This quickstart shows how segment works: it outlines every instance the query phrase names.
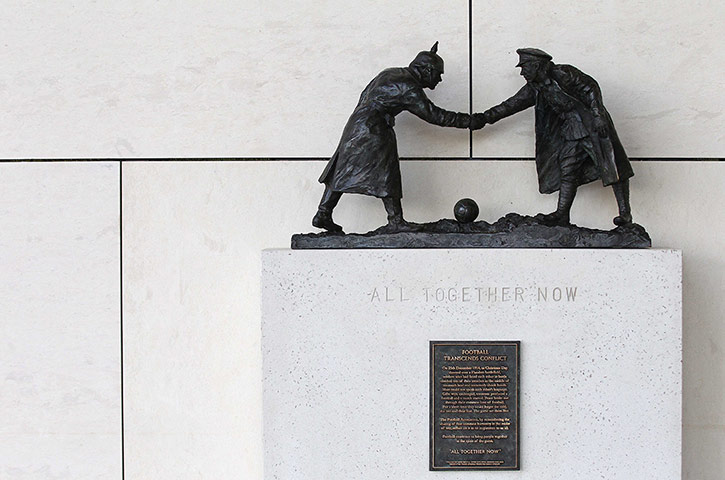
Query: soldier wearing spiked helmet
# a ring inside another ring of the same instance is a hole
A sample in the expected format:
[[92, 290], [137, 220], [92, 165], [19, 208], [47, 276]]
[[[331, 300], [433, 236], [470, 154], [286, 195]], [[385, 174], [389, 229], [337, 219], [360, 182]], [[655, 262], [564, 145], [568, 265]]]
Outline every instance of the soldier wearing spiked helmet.
[[395, 116], [404, 111], [412, 113], [428, 123], [446, 127], [469, 128], [471, 115], [444, 110], [433, 104], [424, 93], [424, 88], [434, 89], [441, 81], [444, 70], [444, 60], [437, 54], [438, 42], [430, 50], [420, 52], [407, 67], [388, 68], [377, 75], [363, 90], [358, 103], [344, 128], [337, 148], [318, 181], [325, 184], [325, 189], [316, 214], [312, 221], [313, 226], [330, 231], [341, 231], [342, 227], [332, 221], [332, 212], [344, 192], [374, 196], [382, 199], [388, 216], [388, 227], [393, 231], [405, 225], [401, 204], [402, 190], [396, 139], [393, 128]]

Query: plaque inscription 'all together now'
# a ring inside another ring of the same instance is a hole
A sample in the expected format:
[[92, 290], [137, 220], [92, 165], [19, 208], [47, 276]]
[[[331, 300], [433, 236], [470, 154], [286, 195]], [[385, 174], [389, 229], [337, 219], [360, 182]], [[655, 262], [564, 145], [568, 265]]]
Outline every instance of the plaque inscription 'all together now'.
[[520, 341], [430, 341], [430, 470], [520, 470], [519, 445], [519, 361]]

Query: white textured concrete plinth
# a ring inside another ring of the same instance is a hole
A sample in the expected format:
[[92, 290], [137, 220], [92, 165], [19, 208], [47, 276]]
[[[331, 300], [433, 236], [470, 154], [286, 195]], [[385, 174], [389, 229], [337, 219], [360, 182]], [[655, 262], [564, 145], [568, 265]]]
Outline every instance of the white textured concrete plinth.
[[[681, 254], [670, 250], [388, 250], [308, 251], [270, 250], [263, 253], [262, 309], [264, 384], [265, 479], [376, 479], [417, 480], [422, 478], [539, 480], [544, 479], [680, 479], [681, 466]], [[521, 471], [429, 472], [429, 340], [521, 340], [520, 392]]]

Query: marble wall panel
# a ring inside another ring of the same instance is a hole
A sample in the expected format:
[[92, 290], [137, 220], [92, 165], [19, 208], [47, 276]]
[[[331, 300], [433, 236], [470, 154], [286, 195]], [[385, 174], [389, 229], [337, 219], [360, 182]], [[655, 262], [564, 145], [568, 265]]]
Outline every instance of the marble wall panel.
[[[721, 2], [696, 2], [628, 0], [574, 3], [560, 0], [546, 2], [473, 0], [473, 90], [474, 110], [482, 111], [513, 95], [524, 83], [517, 67], [516, 48], [533, 46], [543, 49], [554, 56], [554, 62], [574, 65], [597, 80], [601, 86], [605, 104], [613, 118], [619, 134], [629, 155], [636, 157], [722, 157], [725, 153], [725, 137], [721, 128], [725, 106], [722, 73], [725, 55], [720, 47], [725, 39], [719, 20], [725, 17], [725, 5]], [[479, 157], [532, 156], [534, 151], [533, 128], [533, 108], [485, 129], [474, 136], [474, 154]]]
[[121, 410], [119, 224], [119, 169], [117, 163], [5, 163], [0, 165], [0, 220], [0, 358], [0, 477], [6, 479], [40, 479], [121, 478]]
[[[70, 6], [10, 2], [1, 21], [7, 46], [0, 53], [5, 69], [0, 76], [0, 92], [6, 107], [0, 115], [3, 156], [16, 158], [111, 157], [328, 157], [334, 150], [341, 131], [364, 85], [384, 67], [407, 64], [416, 53], [440, 39], [440, 54], [447, 60], [445, 82], [429, 95], [440, 106], [465, 112], [468, 108], [468, 2], [447, 3], [443, 9], [438, 2], [360, 2], [342, 7], [338, 2], [226, 1], [203, 4], [148, 3], [135, 0], [106, 6], [86, 0]], [[523, 84], [515, 66], [517, 46], [536, 45], [549, 50], [558, 62], [574, 64], [600, 81], [608, 106], [630, 155], [637, 157], [718, 157], [723, 155], [721, 71], [723, 34], [716, 23], [725, 13], [722, 2], [629, 1], [613, 0], [595, 5], [557, 1], [541, 3], [473, 0], [473, 96], [475, 109], [484, 109], [510, 96]], [[468, 133], [429, 126], [404, 112], [398, 122], [400, 153], [412, 157], [468, 156]], [[530, 156], [533, 151], [531, 111], [475, 135], [475, 156]]]
[[[260, 251], [264, 248], [287, 248], [292, 233], [312, 230], [309, 223], [323, 189], [315, 180], [325, 162], [154, 162], [124, 164], [124, 302], [126, 469], [130, 479], [167, 475], [179, 477], [219, 478], [242, 471], [250, 478], [261, 478], [261, 378], [259, 290]], [[702, 454], [725, 450], [725, 404], [721, 398], [725, 387], [725, 331], [720, 320], [725, 314], [725, 304], [717, 295], [722, 290], [725, 262], [718, 248], [725, 229], [725, 217], [719, 207], [725, 166], [717, 162], [636, 162], [632, 196], [635, 219], [649, 229], [655, 247], [682, 249], [684, 267], [684, 413], [683, 471], [687, 480], [715, 480], [722, 477], [722, 456]], [[403, 161], [404, 207], [408, 220], [425, 221], [451, 216], [454, 201], [467, 195], [479, 201], [482, 219], [493, 220], [508, 212], [534, 213], [554, 209], [556, 197], [538, 195], [532, 161], [430, 161]], [[617, 210], [611, 190], [594, 184], [582, 187], [574, 205], [573, 222], [608, 229]], [[386, 221], [380, 200], [347, 194], [335, 212], [335, 218], [350, 231], [367, 231]]]
[[[0, 92], [5, 106], [0, 114], [2, 156], [19, 158], [200, 157], [328, 157], [333, 153], [345, 123], [366, 84], [383, 68], [407, 65], [417, 53], [440, 40], [440, 53], [447, 61], [444, 82], [429, 97], [445, 108], [468, 111], [468, 2], [407, 1], [401, 2], [293, 2], [283, 1], [153, 2], [135, 0], [110, 4], [82, 0], [71, 5], [9, 2], [0, 21], [6, 46], [0, 52], [0, 61], [5, 67], [0, 77]], [[407, 156], [468, 156], [468, 131], [432, 127], [404, 112], [398, 119], [400, 153]]]

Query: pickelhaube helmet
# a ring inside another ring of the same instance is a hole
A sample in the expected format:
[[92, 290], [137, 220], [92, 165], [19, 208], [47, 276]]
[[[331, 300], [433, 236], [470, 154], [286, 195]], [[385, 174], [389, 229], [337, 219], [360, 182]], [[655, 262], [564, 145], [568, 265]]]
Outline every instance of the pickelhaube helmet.
[[414, 60], [410, 63], [409, 67], [413, 68], [416, 67], [432, 67], [442, 72], [444, 65], [443, 59], [437, 55], [438, 46], [438, 42], [437, 40], [429, 51], [422, 51], [418, 53]]

